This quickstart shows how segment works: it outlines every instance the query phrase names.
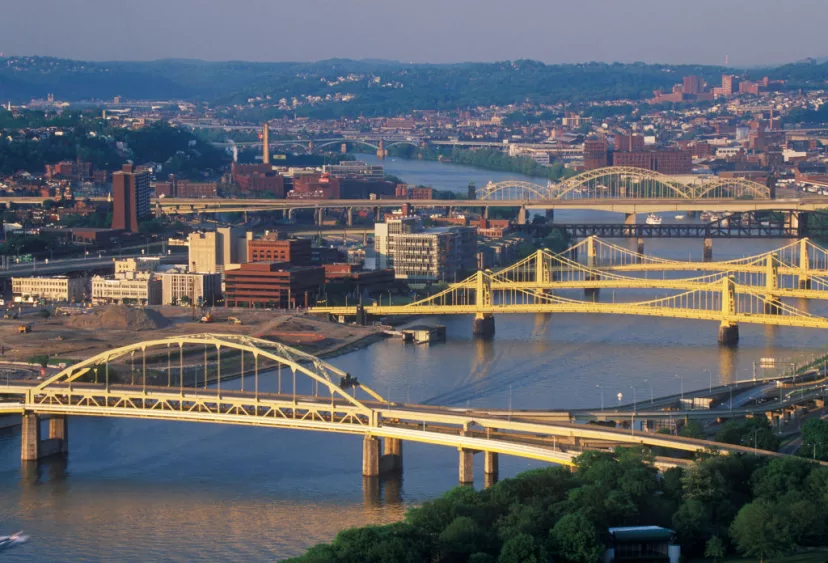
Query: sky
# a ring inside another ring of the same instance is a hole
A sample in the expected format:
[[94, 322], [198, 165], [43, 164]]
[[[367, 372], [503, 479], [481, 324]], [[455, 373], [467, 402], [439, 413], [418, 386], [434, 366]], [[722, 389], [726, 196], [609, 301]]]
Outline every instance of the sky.
[[710, 64], [724, 65], [726, 54], [731, 67], [772, 65], [828, 55], [823, 29], [828, 17], [828, 2], [821, 0], [499, 0], [1, 0], [0, 5], [0, 50], [5, 56], [38, 55], [87, 60], [150, 60], [166, 58], [263, 61], [312, 61], [337, 57], [356, 59], [368, 58], [437, 63], [534, 59], [549, 63], [602, 61]]

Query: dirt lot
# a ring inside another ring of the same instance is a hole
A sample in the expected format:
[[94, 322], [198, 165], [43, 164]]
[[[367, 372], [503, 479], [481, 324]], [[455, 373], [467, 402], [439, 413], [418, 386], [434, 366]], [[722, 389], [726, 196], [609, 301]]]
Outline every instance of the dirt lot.
[[[205, 333], [228, 334], [243, 334], [280, 342], [316, 355], [331, 355], [369, 341], [379, 332], [375, 327], [361, 327], [337, 324], [308, 315], [261, 311], [253, 312], [231, 312], [221, 309], [215, 309], [212, 323], [199, 323], [201, 314], [182, 307], [135, 308], [120, 306], [108, 306], [92, 308], [85, 313], [74, 313], [69, 316], [53, 316], [47, 319], [40, 317], [35, 310], [24, 311], [19, 320], [0, 319], [0, 344], [5, 360], [24, 361], [35, 355], [47, 353], [52, 357], [82, 359], [101, 352], [135, 342], [178, 335]], [[31, 333], [19, 334], [18, 326], [31, 323]], [[227, 321], [231, 315], [241, 321], [240, 325]]]

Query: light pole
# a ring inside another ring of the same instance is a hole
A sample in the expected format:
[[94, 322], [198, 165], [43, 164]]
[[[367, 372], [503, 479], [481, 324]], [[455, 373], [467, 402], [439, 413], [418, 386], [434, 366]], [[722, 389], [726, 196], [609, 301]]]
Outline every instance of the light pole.
[[673, 375], [675, 378], [679, 378], [680, 382], [680, 389], [681, 393], [680, 394], [680, 400], [683, 404], [683, 376], [678, 374]]
[[512, 410], [512, 387], [510, 384], [509, 389], [509, 420], [511, 420]]
[[633, 404], [634, 410], [633, 414], [635, 415], [637, 411], [637, 391], [635, 386], [631, 385], [628, 386], [634, 391], [634, 402]]
[[603, 413], [604, 409], [604, 404], [603, 387], [600, 385], [596, 384], [596, 387], [600, 389], [601, 399], [601, 410]]
[[707, 373], [709, 377], [709, 392], [712, 392], [712, 374], [710, 370], [708, 369], [703, 369], [703, 371]]
[[647, 383], [649, 387], [651, 400], [651, 405], [654, 404], [654, 396], [652, 382], [650, 382], [646, 379], [645, 378], [644, 383]]
[[753, 430], [754, 444], [754, 456], [757, 455], [757, 443], [759, 427]]

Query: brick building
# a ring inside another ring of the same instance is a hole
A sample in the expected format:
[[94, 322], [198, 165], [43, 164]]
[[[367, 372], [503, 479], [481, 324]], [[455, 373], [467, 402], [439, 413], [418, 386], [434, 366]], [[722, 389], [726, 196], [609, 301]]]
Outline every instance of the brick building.
[[267, 234], [259, 239], [248, 238], [247, 247], [247, 262], [283, 262], [295, 265], [307, 265], [311, 263], [312, 255], [312, 245], [310, 239], [280, 239], [274, 234]]
[[151, 218], [150, 199], [150, 189], [149, 172], [144, 170], [135, 170], [131, 164], [125, 164], [121, 171], [113, 173], [112, 177], [113, 185], [113, 211], [112, 228], [135, 232], [139, 232], [139, 222]]
[[654, 150], [652, 151], [615, 152], [613, 158], [613, 165], [643, 168], [669, 175], [688, 174], [692, 173], [692, 160], [689, 150]]
[[325, 282], [325, 269], [319, 266], [293, 266], [283, 263], [253, 262], [242, 264], [239, 268], [225, 272], [225, 302], [228, 307], [276, 307], [280, 308], [307, 307], [315, 304], [317, 294]]
[[584, 139], [583, 151], [584, 165], [585, 170], [590, 170], [604, 167], [608, 165], [607, 143], [605, 138], [599, 138]]

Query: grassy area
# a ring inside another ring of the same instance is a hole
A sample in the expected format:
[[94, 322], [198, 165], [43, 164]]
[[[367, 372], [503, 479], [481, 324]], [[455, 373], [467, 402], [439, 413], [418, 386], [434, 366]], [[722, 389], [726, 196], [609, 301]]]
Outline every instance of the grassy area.
[[[804, 551], [804, 552], [779, 556], [765, 559], [763, 563], [828, 563], [828, 551]], [[718, 560], [718, 563], [759, 563], [759, 559], [736, 557], [726, 557]], [[688, 563], [712, 563], [713, 559], [691, 559]]]

